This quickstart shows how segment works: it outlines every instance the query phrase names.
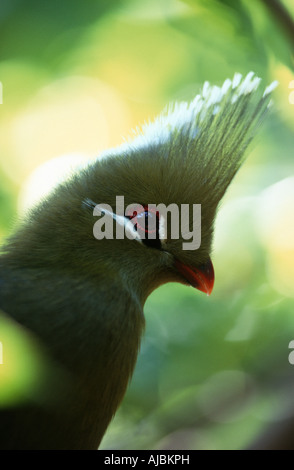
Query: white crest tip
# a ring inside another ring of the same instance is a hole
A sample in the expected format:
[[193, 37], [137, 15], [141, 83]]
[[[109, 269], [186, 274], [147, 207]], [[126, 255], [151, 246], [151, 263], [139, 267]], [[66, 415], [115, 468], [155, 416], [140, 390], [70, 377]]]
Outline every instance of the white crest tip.
[[240, 82], [241, 82], [242, 76], [240, 73], [235, 73], [234, 77], [233, 78], [232, 85], [232, 89], [234, 89], [239, 86]]
[[268, 86], [266, 88], [264, 92], [263, 96], [265, 96], [271, 93], [278, 85], [278, 81], [276, 80], [274, 81]]
[[226, 79], [223, 84], [222, 87], [221, 91], [223, 95], [225, 95], [231, 86], [231, 84], [233, 89], [234, 87], [234, 86], [231, 81], [230, 79]]

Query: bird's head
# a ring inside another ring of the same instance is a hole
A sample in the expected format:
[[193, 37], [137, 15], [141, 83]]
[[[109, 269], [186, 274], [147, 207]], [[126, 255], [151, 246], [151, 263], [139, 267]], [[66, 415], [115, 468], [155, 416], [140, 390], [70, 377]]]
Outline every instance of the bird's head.
[[[100, 160], [89, 168], [89, 196], [83, 202], [85, 207], [92, 211], [96, 221], [93, 232], [99, 244], [107, 235], [114, 240], [108, 240], [102, 251], [117, 264], [132, 282], [132, 287], [140, 285], [143, 299], [158, 285], [170, 281], [176, 281], [191, 285], [208, 294], [213, 290], [214, 272], [210, 256], [212, 244], [214, 219], [218, 205], [231, 181], [242, 163], [245, 151], [263, 118], [270, 102], [270, 95], [275, 86], [275, 82], [265, 89], [260, 84], [261, 80], [251, 72], [243, 79], [238, 73], [232, 80], [226, 80], [221, 88], [205, 83], [201, 92], [190, 104], [179, 103], [161, 115], [152, 123], [145, 125], [132, 141], [105, 153]], [[124, 240], [119, 239], [123, 230]]]
[[[42, 204], [34, 211], [31, 221], [35, 222], [35, 231], [29, 224], [28, 235], [23, 237], [24, 244], [28, 241], [39, 254], [35, 262], [43, 263], [47, 261], [72, 266], [77, 270], [99, 276], [104, 275], [119, 276], [143, 302], [152, 290], [165, 282], [174, 281], [189, 284], [210, 295], [214, 282], [214, 273], [211, 258], [214, 219], [218, 205], [234, 176], [243, 162], [245, 151], [269, 107], [271, 91], [275, 88], [276, 82], [264, 89], [259, 78], [250, 72], [244, 79], [237, 73], [232, 80], [227, 79], [221, 87], [204, 84], [200, 94], [190, 103], [179, 103], [162, 114], [152, 123], [145, 125], [131, 141], [106, 152], [96, 161], [62, 185]], [[32, 249], [22, 246], [22, 257]]]

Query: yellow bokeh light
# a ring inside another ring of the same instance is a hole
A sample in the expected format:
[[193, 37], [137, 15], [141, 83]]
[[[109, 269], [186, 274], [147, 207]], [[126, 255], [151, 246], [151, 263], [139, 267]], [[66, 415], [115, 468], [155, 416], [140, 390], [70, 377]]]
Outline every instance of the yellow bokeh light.
[[61, 183], [75, 171], [84, 166], [88, 163], [89, 158], [83, 155], [75, 154], [64, 155], [47, 161], [35, 169], [25, 181], [21, 189], [18, 199], [18, 212], [21, 214], [31, 208], [42, 199], [49, 194], [52, 189]]
[[263, 192], [260, 197], [256, 212], [256, 221], [260, 238], [267, 252], [268, 277], [273, 287], [284, 295], [294, 297], [294, 177], [289, 177], [273, 185]]
[[36, 167], [48, 160], [69, 153], [82, 153], [89, 157], [95, 157], [104, 149], [120, 143], [131, 127], [129, 111], [127, 106], [119, 94], [111, 87], [95, 79], [76, 76], [70, 76], [54, 82], [46, 87], [40, 89], [23, 109], [6, 125], [5, 140], [10, 150], [10, 158], [2, 162], [4, 169], [15, 182], [22, 183]]

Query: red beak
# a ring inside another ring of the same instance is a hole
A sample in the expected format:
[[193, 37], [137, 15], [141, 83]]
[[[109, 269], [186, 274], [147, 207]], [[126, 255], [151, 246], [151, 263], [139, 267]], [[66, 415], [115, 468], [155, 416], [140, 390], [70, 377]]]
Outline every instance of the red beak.
[[207, 262], [201, 265], [197, 268], [185, 265], [185, 264], [178, 260], [175, 261], [175, 265], [177, 269], [190, 285], [195, 288], [209, 295], [211, 294], [213, 288], [214, 282], [214, 271], [212, 262], [211, 262], [210, 257]]

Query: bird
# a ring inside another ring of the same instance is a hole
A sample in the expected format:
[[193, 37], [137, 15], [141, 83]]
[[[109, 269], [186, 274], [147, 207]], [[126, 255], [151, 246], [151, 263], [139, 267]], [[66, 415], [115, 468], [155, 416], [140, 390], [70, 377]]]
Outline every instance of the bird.
[[[57, 186], [20, 219], [14, 231], [1, 246], [0, 265], [0, 310], [36, 340], [48, 364], [38, 397], [25, 396], [15, 405], [0, 409], [0, 448], [19, 450], [99, 450], [103, 438], [122, 401], [133, 375], [145, 327], [144, 304], [151, 293], [165, 283], [176, 282], [191, 286], [208, 295], [212, 292], [215, 276], [211, 256], [215, 218], [221, 200], [246, 157], [246, 151], [268, 112], [276, 82], [266, 86], [254, 72], [244, 75], [238, 73], [218, 86], [205, 82], [192, 102], [178, 102], [167, 107], [158, 117], [136, 129], [131, 137], [115, 148], [107, 150]], [[181, 228], [177, 237], [172, 234], [175, 225], [168, 207], [183, 209], [180, 213]], [[197, 246], [189, 246], [188, 234], [195, 234]], [[117, 201], [125, 205], [117, 210]]]

